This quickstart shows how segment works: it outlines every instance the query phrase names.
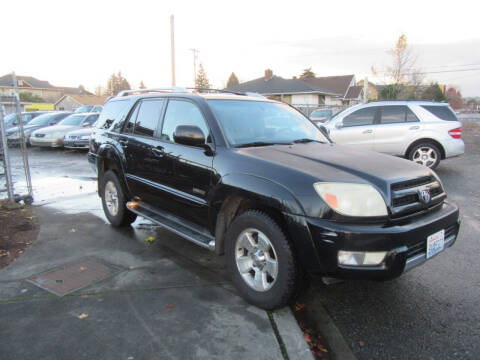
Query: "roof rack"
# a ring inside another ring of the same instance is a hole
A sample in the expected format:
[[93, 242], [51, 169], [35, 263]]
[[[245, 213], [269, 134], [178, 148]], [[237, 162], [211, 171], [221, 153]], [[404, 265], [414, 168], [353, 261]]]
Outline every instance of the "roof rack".
[[188, 90], [193, 90], [209, 92], [221, 93], [225, 93], [237, 95], [246, 96], [257, 97], [264, 98], [266, 97], [258, 93], [250, 92], [242, 92], [226, 90], [207, 88], [197, 88], [193, 87], [195, 88], [185, 88]]
[[186, 88], [181, 87], [163, 87], [161, 88], [152, 88], [142, 89], [126, 90], [120, 91], [117, 95], [117, 97], [125, 96], [138, 93], [144, 93], [153, 92], [151, 93], [160, 92], [162, 93], [167, 92], [189, 93], [188, 92]]

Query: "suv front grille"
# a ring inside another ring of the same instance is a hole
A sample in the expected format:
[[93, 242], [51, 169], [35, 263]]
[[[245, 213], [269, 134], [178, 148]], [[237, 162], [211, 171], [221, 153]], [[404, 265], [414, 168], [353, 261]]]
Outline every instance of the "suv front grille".
[[446, 195], [440, 183], [432, 176], [428, 176], [420, 178], [391, 184], [391, 214], [394, 219], [407, 216], [433, 208], [442, 203], [446, 196]]

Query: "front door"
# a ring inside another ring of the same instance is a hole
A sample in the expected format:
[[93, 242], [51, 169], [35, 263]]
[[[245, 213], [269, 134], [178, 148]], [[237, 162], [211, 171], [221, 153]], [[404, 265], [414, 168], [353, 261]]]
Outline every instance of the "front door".
[[177, 215], [183, 217], [203, 226], [208, 226], [208, 213], [207, 200], [213, 174], [213, 154], [204, 148], [191, 146], [175, 143], [174, 138], [175, 129], [180, 125], [194, 125], [199, 127], [204, 134], [207, 143], [212, 144], [209, 128], [199, 107], [194, 103], [188, 100], [170, 99], [167, 105], [160, 137], [163, 141], [165, 155], [174, 165], [174, 171], [173, 178], [166, 184], [171, 202], [170, 206]]
[[333, 141], [339, 144], [347, 145], [351, 145], [361, 149], [370, 150], [374, 150], [374, 142], [375, 134], [374, 125], [377, 109], [377, 107], [367, 107], [358, 110], [344, 117], [341, 123], [342, 124], [340, 128], [336, 127], [330, 130], [330, 135]]

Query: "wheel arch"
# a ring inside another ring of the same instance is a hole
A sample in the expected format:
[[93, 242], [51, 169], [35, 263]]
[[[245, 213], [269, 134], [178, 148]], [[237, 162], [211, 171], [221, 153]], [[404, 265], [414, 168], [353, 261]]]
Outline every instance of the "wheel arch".
[[117, 152], [112, 146], [105, 145], [98, 150], [97, 170], [98, 178], [97, 182], [98, 186], [98, 195], [102, 196], [102, 185], [103, 176], [106, 172], [110, 170], [116, 173], [119, 179], [125, 194], [130, 194], [128, 187], [125, 176], [124, 167], [122, 163], [121, 156]]
[[441, 153], [441, 160], [444, 160], [446, 155], [445, 150], [442, 144], [438, 141], [432, 138], [422, 138], [417, 140], [416, 140], [410, 144], [404, 154], [404, 157], [408, 159], [410, 151], [416, 146], [422, 143], [430, 143], [438, 147]]

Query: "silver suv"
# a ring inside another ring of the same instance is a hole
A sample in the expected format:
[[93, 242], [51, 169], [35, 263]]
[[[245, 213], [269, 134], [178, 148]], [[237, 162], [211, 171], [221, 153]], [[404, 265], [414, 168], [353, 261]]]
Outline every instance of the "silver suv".
[[392, 155], [404, 157], [413, 161], [434, 169], [442, 159], [457, 156], [464, 153], [464, 143], [461, 137], [462, 125], [448, 104], [424, 101], [380, 101], [357, 105], [340, 112], [324, 124], [330, 134], [333, 141], [340, 144], [351, 145], [361, 149], [376, 151]]

